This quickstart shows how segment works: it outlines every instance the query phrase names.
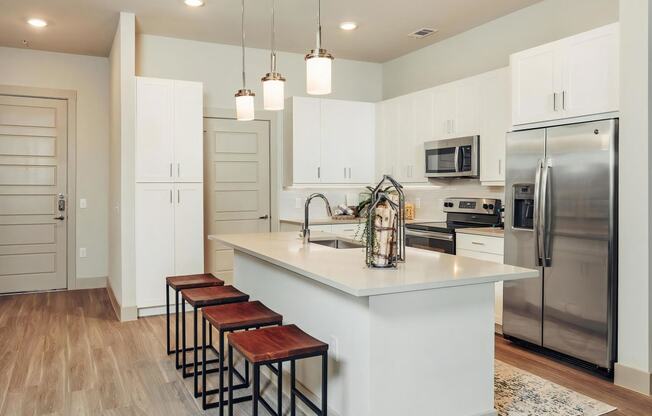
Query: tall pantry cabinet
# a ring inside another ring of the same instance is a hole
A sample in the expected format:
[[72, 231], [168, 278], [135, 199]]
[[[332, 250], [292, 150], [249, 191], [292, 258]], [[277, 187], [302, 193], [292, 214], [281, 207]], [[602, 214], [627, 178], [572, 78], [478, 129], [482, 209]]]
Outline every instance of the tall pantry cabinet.
[[136, 178], [135, 215], [137, 306], [143, 308], [165, 305], [165, 276], [204, 273], [203, 190], [203, 88], [201, 83], [163, 79], [137, 77], [136, 134], [135, 174]]

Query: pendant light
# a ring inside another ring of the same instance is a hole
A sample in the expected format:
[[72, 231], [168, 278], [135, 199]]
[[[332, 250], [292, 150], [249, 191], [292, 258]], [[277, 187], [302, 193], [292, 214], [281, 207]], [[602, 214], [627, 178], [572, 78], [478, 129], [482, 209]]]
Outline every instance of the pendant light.
[[331, 93], [331, 67], [334, 57], [326, 50], [321, 48], [321, 0], [318, 0], [318, 28], [316, 38], [316, 48], [312, 50], [305, 56], [307, 75], [307, 81], [306, 83], [307, 93], [313, 95], [323, 95]]
[[272, 0], [272, 22], [270, 60], [271, 58], [271, 70], [262, 78], [264, 99], [264, 109], [273, 111], [282, 110], [284, 109], [284, 93], [285, 79], [281, 74], [277, 72], [276, 64], [277, 60], [275, 44], [275, 0]]
[[245, 1], [242, 0], [242, 44], [241, 42], [242, 50], [242, 80], [243, 84], [242, 89], [238, 90], [235, 95], [236, 103], [236, 117], [238, 121], [249, 121], [254, 120], [255, 115], [254, 104], [254, 100], [255, 94], [250, 90], [246, 88], [245, 59]]

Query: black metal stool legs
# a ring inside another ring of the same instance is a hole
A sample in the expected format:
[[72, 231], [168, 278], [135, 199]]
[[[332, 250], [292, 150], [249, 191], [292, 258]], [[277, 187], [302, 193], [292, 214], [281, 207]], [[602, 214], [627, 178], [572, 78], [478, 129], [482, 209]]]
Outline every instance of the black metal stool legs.
[[179, 360], [179, 297], [180, 295], [178, 290], [175, 290], [175, 353], [176, 367], [177, 369], [181, 368]]
[[165, 286], [166, 290], [166, 343], [167, 349], [166, 351], [168, 355], [171, 355], [173, 351], [171, 350], [170, 329], [170, 300], [169, 291], [170, 289], [167, 282]]
[[296, 396], [295, 392], [296, 388], [296, 364], [295, 360], [291, 360], [291, 371], [290, 375], [291, 379], [290, 398], [290, 416], [296, 416]]

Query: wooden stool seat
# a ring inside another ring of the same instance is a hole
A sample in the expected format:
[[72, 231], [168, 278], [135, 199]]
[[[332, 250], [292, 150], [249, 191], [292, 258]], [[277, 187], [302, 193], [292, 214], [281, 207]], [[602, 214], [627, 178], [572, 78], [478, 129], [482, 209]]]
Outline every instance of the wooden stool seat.
[[202, 310], [202, 314], [211, 325], [220, 331], [234, 331], [257, 327], [276, 325], [282, 324], [283, 316], [273, 311], [258, 301], [248, 302], [236, 303], [207, 307]]
[[181, 293], [183, 299], [195, 308], [201, 308], [207, 306], [218, 305], [237, 302], [245, 302], [249, 300], [249, 296], [230, 285], [226, 285], [224, 286], [214, 286], [189, 289], [182, 290]]
[[233, 333], [228, 336], [229, 345], [241, 353], [250, 363], [254, 364], [299, 359], [306, 356], [322, 354], [328, 352], [328, 344], [322, 342], [305, 333], [295, 325], [287, 325], [265, 328], [253, 331]]
[[176, 290], [178, 290], [214, 286], [223, 286], [225, 282], [209, 273], [204, 274], [199, 274], [175, 276], [166, 277], [166, 281], [167, 285]]

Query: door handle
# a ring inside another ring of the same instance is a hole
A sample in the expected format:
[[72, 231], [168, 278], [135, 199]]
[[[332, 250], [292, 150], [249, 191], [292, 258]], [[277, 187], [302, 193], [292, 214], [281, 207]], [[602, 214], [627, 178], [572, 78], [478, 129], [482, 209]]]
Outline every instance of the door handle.
[[534, 235], [534, 248], [536, 259], [536, 266], [542, 266], [542, 260], [540, 238], [540, 185], [542, 170], [542, 160], [538, 160], [537, 163], [535, 176], [534, 195], [533, 229]]
[[172, 177], [173, 175], [173, 163], [169, 163], [169, 176]]
[[551, 265], [550, 244], [551, 209], [550, 208], [549, 198], [550, 194], [550, 182], [551, 160], [547, 159], [544, 166], [541, 189], [542, 195], [542, 216], [543, 220], [541, 226], [543, 232], [541, 236], [542, 242], [542, 259], [544, 267], [548, 267]]
[[268, 219], [269, 217], [269, 215], [265, 214], [267, 215], [261, 216], [257, 219], [259, 219], [263, 220], [264, 219]]
[[65, 216], [64, 215], [60, 215], [56, 217], [53, 217], [54, 220], [58, 220], [61, 221], [65, 220]]

